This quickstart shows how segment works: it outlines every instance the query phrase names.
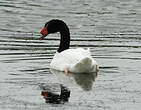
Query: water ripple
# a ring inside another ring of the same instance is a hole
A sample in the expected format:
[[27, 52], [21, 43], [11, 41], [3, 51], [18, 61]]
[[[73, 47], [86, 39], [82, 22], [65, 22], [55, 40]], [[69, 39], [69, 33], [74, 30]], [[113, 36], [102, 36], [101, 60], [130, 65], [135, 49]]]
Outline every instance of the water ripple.
[[[140, 109], [140, 104], [141, 100], [139, 98], [141, 93], [141, 89], [140, 85], [141, 81], [140, 75], [141, 75], [140, 69], [141, 59], [140, 52], [141, 54], [141, 37], [140, 28], [141, 22], [140, 17], [141, 13], [140, 8], [141, 4], [139, 0], [108, 0], [110, 1], [102, 0], [89, 0], [85, 1], [81, 0], [72, 1], [42, 0], [13, 0], [15, 1], [8, 0], [0, 1], [0, 25], [1, 23], [0, 32], [0, 76], [0, 109], [18, 110], [20, 109], [33, 110], [50, 108], [48, 109], [68, 110], [72, 110], [72, 108], [79, 110], [83, 109], [90, 110], [94, 109], [99, 110], [104, 109], [108, 110], [121, 109]], [[88, 82], [92, 79], [83, 75], [75, 75], [71, 74], [67, 76], [63, 76], [64, 74], [50, 72], [49, 65], [58, 47], [60, 40], [59, 34], [54, 34], [47, 36], [45, 40], [39, 40], [40, 35], [39, 32], [45, 22], [53, 18], [63, 19], [69, 26], [71, 34], [71, 43], [70, 48], [82, 47], [91, 49], [92, 56], [97, 61], [100, 66], [100, 71], [94, 85], [91, 84], [91, 91], [83, 91], [82, 86], [89, 86], [89, 83], [86, 83], [86, 78]], [[40, 94], [41, 90], [37, 87], [41, 84], [58, 83], [62, 81], [66, 82], [62, 84], [68, 84], [71, 90], [71, 99], [68, 103], [61, 105], [55, 105], [45, 104], [41, 98]]]

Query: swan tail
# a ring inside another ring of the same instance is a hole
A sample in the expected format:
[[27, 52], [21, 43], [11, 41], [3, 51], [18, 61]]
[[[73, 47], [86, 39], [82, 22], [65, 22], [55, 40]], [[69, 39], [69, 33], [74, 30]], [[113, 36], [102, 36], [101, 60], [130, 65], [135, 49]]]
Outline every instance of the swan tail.
[[77, 73], [88, 73], [92, 71], [94, 67], [94, 65], [92, 65], [93, 61], [92, 63], [92, 58], [91, 58], [88, 57], [84, 58], [77, 63], [73, 66], [73, 70], [71, 70]]

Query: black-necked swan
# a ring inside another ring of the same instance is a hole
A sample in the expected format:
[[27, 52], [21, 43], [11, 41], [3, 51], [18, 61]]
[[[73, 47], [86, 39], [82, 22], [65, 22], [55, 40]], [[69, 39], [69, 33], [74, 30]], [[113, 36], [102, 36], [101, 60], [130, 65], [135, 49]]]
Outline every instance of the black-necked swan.
[[90, 49], [86, 49], [86, 50], [82, 48], [70, 49], [69, 50], [70, 40], [70, 34], [69, 29], [65, 22], [61, 20], [55, 19], [53, 19], [46, 23], [45, 22], [45, 26], [41, 29], [40, 34], [41, 32], [42, 36], [43, 37], [39, 38], [43, 40], [47, 35], [53, 33], [60, 32], [61, 36], [60, 45], [58, 49], [51, 62], [50, 67], [52, 69], [58, 70], [60, 71], [64, 71], [66, 73], [70, 72], [77, 73], [90, 73], [95, 72], [97, 73], [99, 69], [97, 62], [92, 58], [90, 51]]

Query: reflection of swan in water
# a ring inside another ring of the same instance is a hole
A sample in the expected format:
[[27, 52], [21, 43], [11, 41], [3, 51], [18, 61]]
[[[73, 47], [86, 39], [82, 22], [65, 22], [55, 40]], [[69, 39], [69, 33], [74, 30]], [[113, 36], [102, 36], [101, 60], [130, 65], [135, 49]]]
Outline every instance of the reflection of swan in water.
[[57, 77], [60, 82], [60, 83], [64, 84], [68, 87], [72, 85], [73, 83], [73, 87], [75, 83], [76, 84], [80, 86], [83, 90], [87, 91], [91, 90], [97, 74], [96, 73], [82, 74], [74, 74], [72, 73], [68, 75], [62, 74], [64, 73], [56, 70], [51, 69], [51, 72], [57, 76]]
[[94, 73], [91, 73], [87, 74], [72, 74], [72, 75], [74, 78], [76, 83], [80, 86], [81, 86], [82, 89], [88, 91], [92, 89], [93, 83], [95, 81], [96, 75]]

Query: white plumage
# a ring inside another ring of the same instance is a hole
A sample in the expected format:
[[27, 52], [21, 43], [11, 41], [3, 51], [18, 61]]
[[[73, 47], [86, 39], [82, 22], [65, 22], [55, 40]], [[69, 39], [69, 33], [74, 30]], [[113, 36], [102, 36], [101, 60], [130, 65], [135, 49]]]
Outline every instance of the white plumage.
[[66, 69], [70, 72], [77, 73], [85, 73], [98, 72], [98, 65], [97, 63], [92, 57], [89, 49], [86, 50], [82, 48], [79, 48], [75, 49], [68, 49], [61, 52], [60, 53], [56, 52], [56, 54], [54, 56], [52, 61], [51, 62], [50, 67], [53, 69], [61, 71], [65, 71]]

